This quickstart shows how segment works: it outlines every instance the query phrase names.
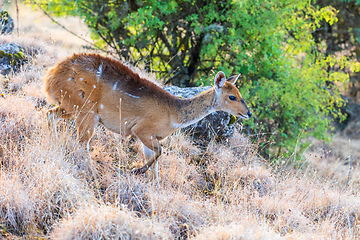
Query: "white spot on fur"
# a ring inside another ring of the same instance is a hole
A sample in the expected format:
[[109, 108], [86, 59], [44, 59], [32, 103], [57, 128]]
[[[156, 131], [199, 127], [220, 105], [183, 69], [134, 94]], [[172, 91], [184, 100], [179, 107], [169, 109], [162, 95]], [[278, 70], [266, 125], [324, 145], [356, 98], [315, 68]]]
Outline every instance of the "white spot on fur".
[[121, 91], [119, 91], [131, 97], [135, 98], [139, 98], [141, 97], [137, 96]]
[[102, 61], [96, 73], [97, 77], [97, 80], [98, 82], [102, 74], [103, 70], [103, 64]]
[[68, 81], [71, 81], [71, 78], [68, 78]]
[[96, 88], [96, 85], [94, 83], [93, 88]]
[[225, 100], [225, 104], [228, 104], [227, 100], [226, 102]]
[[83, 78], [78, 79], [81, 81], [83, 81]]
[[94, 128], [96, 128], [96, 127], [99, 123], [100, 119], [100, 115], [96, 115], [95, 117]]
[[103, 107], [103, 104], [100, 104], [100, 109], [103, 109], [104, 105]]
[[139, 98], [141, 97], [137, 96], [127, 93], [124, 93], [127, 95], [134, 98]]
[[113, 89], [114, 90], [116, 90], [117, 86], [119, 81], [118, 81], [114, 84]]

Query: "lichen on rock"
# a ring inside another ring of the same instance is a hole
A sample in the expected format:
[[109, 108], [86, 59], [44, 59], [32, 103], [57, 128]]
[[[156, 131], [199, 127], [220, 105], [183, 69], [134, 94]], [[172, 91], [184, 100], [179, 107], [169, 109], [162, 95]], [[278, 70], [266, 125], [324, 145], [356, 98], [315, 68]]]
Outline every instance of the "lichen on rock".
[[0, 73], [3, 75], [8, 75], [9, 73], [18, 71], [20, 67], [21, 66], [28, 61], [28, 58], [24, 52], [24, 49], [20, 46], [16, 44], [12, 43], [10, 43], [6, 44], [0, 45]]
[[12, 19], [9, 15], [7, 11], [3, 10], [0, 9], [0, 33], [3, 34], [8, 34], [12, 33], [12, 32], [14, 28], [14, 24]]

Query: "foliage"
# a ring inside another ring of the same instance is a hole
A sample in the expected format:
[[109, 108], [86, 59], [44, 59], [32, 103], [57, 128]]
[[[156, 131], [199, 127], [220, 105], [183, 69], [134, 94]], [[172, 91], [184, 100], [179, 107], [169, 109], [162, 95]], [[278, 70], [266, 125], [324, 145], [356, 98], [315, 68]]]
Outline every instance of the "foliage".
[[[346, 55], [347, 56], [354, 61], [359, 61], [360, 57], [360, 29], [359, 25], [360, 17], [360, 1], [356, 0], [344, 0], [340, 1], [328, 0], [318, 0], [316, 4], [320, 7], [330, 5], [336, 8], [338, 21], [332, 25], [331, 25], [325, 21], [321, 22], [321, 27], [314, 31], [313, 35], [316, 42], [324, 42], [324, 49], [326, 54]], [[353, 69], [347, 69], [350, 80], [349, 88], [347, 92], [350, 98], [360, 99], [360, 76], [359, 71], [354, 72]], [[334, 66], [335, 69], [338, 66]]]
[[[320, 139], [328, 139], [326, 132], [329, 127], [328, 115], [341, 115], [335, 107], [344, 104], [336, 87], [337, 82], [344, 82], [349, 79], [342, 69], [350, 67], [351, 63], [345, 57], [337, 58], [331, 55], [323, 55], [321, 43], [314, 41], [312, 33], [318, 29], [324, 21], [331, 25], [337, 21], [335, 9], [330, 6], [321, 8], [315, 7], [305, 0], [255, 1], [246, 0], [242, 1], [188, 0], [168, 1], [142, 0], [107, 0], [97, 1], [75, 0], [31, 0], [56, 16], [69, 15], [78, 15], [87, 23], [90, 28], [98, 46], [108, 46], [115, 50], [121, 59], [136, 64], [144, 61], [146, 69], [155, 72], [168, 83], [184, 86], [211, 84], [214, 71], [223, 70], [227, 75], [240, 73], [244, 76], [238, 83], [244, 98], [253, 110], [256, 119], [246, 122], [255, 134], [263, 133], [268, 140], [272, 139], [277, 158], [281, 153], [290, 154], [295, 148], [304, 146], [302, 139], [310, 135]], [[270, 154], [269, 147], [265, 147], [265, 153]]]

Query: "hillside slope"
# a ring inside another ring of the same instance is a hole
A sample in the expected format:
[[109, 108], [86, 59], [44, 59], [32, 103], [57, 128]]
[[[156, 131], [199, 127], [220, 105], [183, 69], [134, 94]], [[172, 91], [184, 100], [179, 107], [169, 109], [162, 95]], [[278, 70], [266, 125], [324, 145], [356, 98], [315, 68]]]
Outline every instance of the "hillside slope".
[[[163, 143], [164, 151], [160, 159], [160, 179], [158, 183], [152, 181], [149, 173], [139, 176], [130, 175], [130, 169], [144, 160], [139, 142], [111, 132], [98, 125], [92, 141], [92, 152], [87, 152], [76, 140], [72, 122], [59, 122], [56, 128], [49, 129], [45, 117], [46, 110], [51, 107], [46, 99], [41, 79], [46, 69], [66, 56], [83, 51], [80, 44], [72, 45], [67, 41], [66, 32], [58, 28], [51, 37], [36, 32], [39, 26], [33, 28], [20, 28], [20, 35], [0, 36], [0, 44], [14, 42], [31, 51], [31, 61], [16, 74], [0, 78], [0, 183], [0, 237], [12, 239], [20, 237], [62, 239], [224, 239], [355, 239], [360, 238], [359, 219], [360, 209], [358, 157], [356, 143], [343, 143], [343, 149], [354, 157], [351, 162], [339, 152], [327, 160], [316, 146], [303, 155], [306, 161], [299, 166], [290, 159], [285, 159], [277, 165], [271, 166], [256, 153], [257, 145], [242, 134], [240, 125], [233, 137], [223, 144], [211, 143], [205, 150], [195, 146], [188, 137], [178, 133], [173, 134]], [[21, 7], [21, 12], [33, 10]], [[77, 19], [62, 19], [73, 23]]]

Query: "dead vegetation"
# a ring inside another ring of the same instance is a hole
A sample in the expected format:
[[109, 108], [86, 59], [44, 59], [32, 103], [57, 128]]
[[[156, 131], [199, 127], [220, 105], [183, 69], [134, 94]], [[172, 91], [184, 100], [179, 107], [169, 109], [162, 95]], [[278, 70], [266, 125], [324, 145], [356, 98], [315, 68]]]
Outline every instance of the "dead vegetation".
[[[111, 132], [98, 125], [92, 141], [92, 151], [88, 152], [77, 143], [71, 121], [59, 122], [56, 128], [48, 129], [44, 112], [50, 107], [46, 101], [41, 79], [46, 68], [65, 56], [63, 46], [55, 45], [47, 39], [27, 37], [25, 32], [21, 37], [11, 36], [0, 36], [0, 42], [14, 42], [37, 51], [31, 62], [15, 75], [4, 77], [0, 80], [0, 170], [0, 238], [4, 238], [99, 239], [354, 239], [360, 238], [359, 225], [360, 207], [358, 157], [358, 149], [339, 137], [333, 144], [339, 144], [343, 151], [335, 151], [325, 159], [322, 151], [314, 147], [304, 154], [305, 162], [300, 169], [292, 167], [290, 160], [285, 160], [275, 170], [256, 154], [256, 145], [238, 131], [227, 143], [211, 143], [205, 148], [196, 147], [187, 137], [177, 132], [164, 142], [164, 151], [160, 161], [160, 179], [158, 183], [151, 181], [150, 173], [140, 176], [130, 175], [130, 169], [144, 159], [139, 142]], [[353, 159], [350, 175], [348, 153], [343, 149], [350, 149]]]

